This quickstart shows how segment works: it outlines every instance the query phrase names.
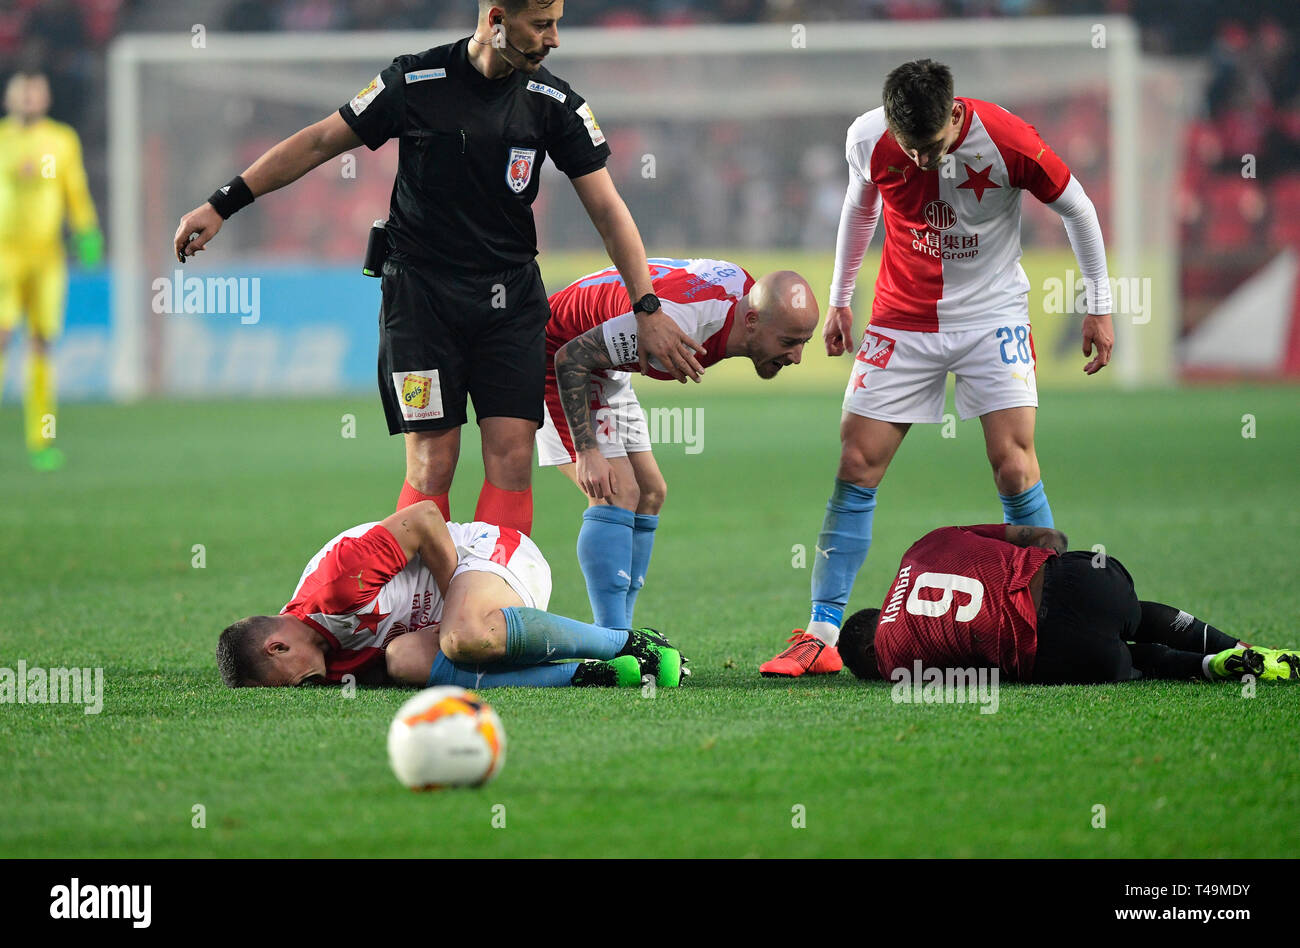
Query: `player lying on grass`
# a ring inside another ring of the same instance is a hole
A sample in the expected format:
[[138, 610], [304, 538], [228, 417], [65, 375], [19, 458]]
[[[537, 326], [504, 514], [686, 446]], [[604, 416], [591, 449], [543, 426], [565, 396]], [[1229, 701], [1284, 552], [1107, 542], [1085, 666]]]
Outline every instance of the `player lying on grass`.
[[[631, 372], [640, 371], [636, 319], [628, 307], [626, 290], [617, 269], [609, 268], [579, 279], [550, 298], [552, 315], [546, 327], [548, 363], [544, 420], [537, 439], [540, 466], [556, 466], [589, 497], [578, 539], [578, 554], [596, 624], [631, 629], [635, 603], [645, 579], [667, 486], [652, 453], [646, 417], [630, 384]], [[812, 291], [802, 276], [790, 271], [775, 272], [756, 280], [739, 265], [721, 260], [652, 258], [649, 262], [655, 295], [664, 312], [705, 351], [699, 363], [706, 367], [733, 356], [751, 359], [760, 378], [771, 379], [785, 366], [800, 363], [803, 348], [816, 330], [820, 314]], [[645, 374], [658, 379], [673, 378], [658, 361], [650, 359]]]
[[1068, 551], [1065, 535], [1051, 528], [998, 524], [944, 528], [928, 533], [907, 550], [881, 609], [866, 609], [852, 615], [841, 631], [839, 650], [844, 663], [861, 679], [889, 678], [896, 668], [912, 669], [918, 660], [925, 667], [997, 667], [1009, 680], [1047, 684], [1119, 682], [1140, 679], [1229, 681], [1250, 674], [1259, 679], [1295, 681], [1300, 677], [1300, 651], [1253, 648], [1176, 607], [1137, 599], [1131, 575], [1115, 557], [1083, 551]]
[[551, 590], [551, 570], [536, 544], [515, 529], [480, 523], [447, 523], [432, 500], [405, 507], [382, 522], [359, 525], [335, 537], [307, 565], [291, 600], [278, 616], [254, 616], [238, 621], [220, 633], [216, 662], [226, 686], [295, 686], [307, 683], [338, 683], [351, 673], [360, 684], [457, 685], [479, 689], [506, 686], [639, 686], [643, 674], [654, 675], [659, 686], [674, 687], [681, 683], [681, 655], [656, 631], [601, 628], [546, 612]]

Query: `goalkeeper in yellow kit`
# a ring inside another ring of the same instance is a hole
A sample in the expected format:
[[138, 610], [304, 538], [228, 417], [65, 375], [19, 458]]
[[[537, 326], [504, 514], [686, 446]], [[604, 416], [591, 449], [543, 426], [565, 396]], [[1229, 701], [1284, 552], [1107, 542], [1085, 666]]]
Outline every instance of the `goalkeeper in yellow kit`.
[[102, 257], [103, 241], [84, 171], [79, 138], [71, 126], [46, 118], [51, 96], [46, 78], [37, 72], [12, 76], [5, 89], [5, 118], [0, 121], [0, 390], [4, 381], [5, 353], [15, 329], [25, 313], [29, 335], [25, 406], [26, 442], [34, 468], [51, 471], [62, 466], [64, 456], [53, 444], [55, 433], [55, 382], [50, 352], [62, 329], [67, 279], [62, 227], [67, 218], [81, 265], [94, 267]]

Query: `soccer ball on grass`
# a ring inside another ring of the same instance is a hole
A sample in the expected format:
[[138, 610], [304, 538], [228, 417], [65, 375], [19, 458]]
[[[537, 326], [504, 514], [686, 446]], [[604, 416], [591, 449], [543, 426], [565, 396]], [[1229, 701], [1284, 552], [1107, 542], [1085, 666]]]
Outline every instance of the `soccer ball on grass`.
[[387, 743], [390, 764], [399, 781], [413, 790], [430, 790], [456, 786], [482, 786], [494, 778], [505, 762], [506, 734], [498, 715], [477, 695], [460, 687], [441, 686], [423, 690], [401, 705], [390, 726]]

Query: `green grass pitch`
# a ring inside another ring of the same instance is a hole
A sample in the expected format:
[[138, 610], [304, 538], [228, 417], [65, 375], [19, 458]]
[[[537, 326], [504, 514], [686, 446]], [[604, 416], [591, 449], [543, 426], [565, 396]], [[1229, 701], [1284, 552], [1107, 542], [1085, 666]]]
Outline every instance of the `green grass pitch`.
[[[812, 548], [837, 459], [839, 391], [807, 392], [780, 380], [760, 389], [641, 383], [645, 404], [702, 410], [702, 452], [658, 446], [670, 493], [638, 619], [669, 631], [693, 662], [693, 683], [675, 692], [549, 690], [488, 692], [509, 733], [508, 762], [498, 780], [482, 790], [416, 794], [399, 787], [386, 766], [384, 733], [405, 691], [224, 690], [212, 652], [218, 630], [242, 614], [279, 611], [307, 560], [337, 530], [390, 513], [401, 481], [401, 444], [386, 437], [374, 394], [290, 401], [67, 406], [58, 431], [70, 465], [54, 476], [25, 469], [17, 408], [0, 412], [0, 609], [0, 666], [103, 666], [106, 704], [98, 716], [71, 705], [0, 705], [0, 856], [1068, 856], [1073, 857], [1292, 856], [1300, 839], [1300, 687], [1260, 686], [1252, 699], [1235, 686], [1159, 683], [1083, 688], [1002, 687], [997, 714], [981, 715], [975, 705], [896, 705], [887, 684], [864, 686], [848, 676], [792, 682], [761, 680], [756, 670], [806, 618], [809, 577], [796, 545]], [[1300, 401], [1294, 388], [1259, 387], [1136, 393], [1044, 392], [1037, 445], [1057, 523], [1080, 549], [1100, 544], [1130, 567], [1141, 595], [1179, 605], [1248, 640], [1300, 645]], [[933, 526], [1001, 519], [977, 422], [964, 422], [946, 439], [938, 426], [914, 427], [882, 486], [871, 553], [850, 607], [877, 604], [904, 548]], [[555, 569], [554, 611], [590, 616], [573, 550], [582, 500], [556, 471], [536, 475], [536, 537]], [[452, 513], [469, 517], [481, 476], [475, 428], [468, 428]], [[356, 415], [356, 438], [342, 437], [345, 414]]]

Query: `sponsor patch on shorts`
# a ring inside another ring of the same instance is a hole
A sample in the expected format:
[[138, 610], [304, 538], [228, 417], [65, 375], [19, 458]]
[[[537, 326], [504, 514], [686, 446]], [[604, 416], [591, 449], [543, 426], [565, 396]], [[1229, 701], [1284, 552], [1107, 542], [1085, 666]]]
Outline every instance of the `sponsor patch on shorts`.
[[552, 97], [563, 104], [567, 99], [567, 95], [559, 90], [534, 80], [529, 82], [526, 87], [528, 90]]
[[405, 83], [410, 84], [433, 79], [442, 79], [446, 77], [446, 72], [445, 68], [429, 69], [409, 72], [405, 73]]
[[365, 109], [385, 88], [381, 75], [376, 75], [367, 86], [360, 91], [351, 101], [350, 105], [354, 114], [359, 116]]
[[393, 382], [404, 420], [413, 421], [440, 419], [444, 416], [438, 370], [392, 372]]
[[869, 330], [864, 334], [863, 342], [855, 357], [856, 361], [884, 369], [892, 356], [896, 340], [873, 331]]

